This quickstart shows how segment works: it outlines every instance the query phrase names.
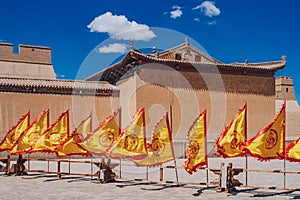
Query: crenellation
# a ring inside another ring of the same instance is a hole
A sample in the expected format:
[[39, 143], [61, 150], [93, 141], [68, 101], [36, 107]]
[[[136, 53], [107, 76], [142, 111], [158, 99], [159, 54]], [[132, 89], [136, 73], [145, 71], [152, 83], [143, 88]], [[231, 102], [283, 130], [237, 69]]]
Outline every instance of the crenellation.
[[0, 42], [0, 59], [6, 57], [8, 55], [13, 53], [13, 44], [9, 43]]
[[18, 45], [18, 53], [15, 53], [13, 49], [13, 44], [0, 42], [0, 76], [4, 77], [17, 78], [23, 78], [46, 79], [57, 79], [52, 65], [51, 56], [51, 48], [42, 46], [24, 45], [22, 44]]
[[0, 42], [0, 60], [5, 61], [22, 62], [26, 63], [43, 64], [51, 65], [52, 64], [51, 59], [51, 48], [47, 47], [40, 46], [24, 45], [20, 44], [18, 47], [19, 49], [19, 53], [14, 53], [13, 50], [13, 44]]
[[279, 77], [275, 79], [275, 85], [276, 99], [281, 100], [295, 100], [294, 87], [293, 83], [293, 79], [290, 77]]

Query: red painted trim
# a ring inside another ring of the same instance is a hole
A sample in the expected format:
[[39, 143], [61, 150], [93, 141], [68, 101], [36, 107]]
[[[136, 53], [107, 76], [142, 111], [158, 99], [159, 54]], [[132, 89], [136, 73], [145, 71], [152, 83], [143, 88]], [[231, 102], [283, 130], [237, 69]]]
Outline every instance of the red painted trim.
[[216, 139], [215, 145], [217, 146], [217, 150], [216, 155], [222, 155], [224, 159], [225, 158], [229, 158], [234, 157], [243, 156], [246, 154], [242, 152], [241, 153], [234, 156], [228, 156], [225, 152], [224, 154], [225, 150], [224, 147], [219, 145], [220, 141], [227, 135], [228, 131], [231, 127], [235, 121], [241, 114], [244, 110], [245, 112], [245, 123], [244, 127], [245, 131], [245, 140], [244, 144], [242, 144], [240, 148], [246, 143], [247, 139], [247, 103], [245, 103], [242, 109], [239, 110], [238, 114], [234, 117], [229, 126], [225, 127], [223, 131], [217, 140]]

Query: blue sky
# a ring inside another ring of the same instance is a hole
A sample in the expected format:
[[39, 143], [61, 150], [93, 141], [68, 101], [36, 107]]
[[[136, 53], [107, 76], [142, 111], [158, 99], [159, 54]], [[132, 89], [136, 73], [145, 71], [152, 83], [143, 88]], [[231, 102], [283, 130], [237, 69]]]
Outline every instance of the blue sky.
[[[282, 55], [287, 56], [287, 65], [285, 69], [278, 72], [275, 76], [293, 76], [297, 99], [300, 99], [300, 74], [298, 70], [298, 56], [300, 52], [300, 1], [292, 0], [281, 1], [277, 0], [218, 0], [212, 1], [188, 0], [160, 1], [156, 0], [146, 1], [129, 0], [125, 1], [115, 0], [100, 0], [78, 1], [65, 0], [61, 1], [55, 0], [11, 0], [1, 2], [0, 23], [0, 41], [16, 44], [26, 44], [48, 46], [52, 48], [52, 61], [58, 78], [69, 79], [82, 78], [102, 69], [112, 61], [122, 55], [129, 47], [129, 41], [132, 36], [138, 38], [136, 45], [155, 45], [159, 48], [166, 48], [177, 45], [183, 42], [183, 36], [187, 36], [200, 45], [213, 57], [225, 63], [236, 62], [243, 62], [247, 59], [251, 62], [260, 62], [280, 60]], [[78, 73], [84, 63], [88, 63], [86, 59], [92, 52], [110, 60], [97, 63], [90, 67], [90, 71], [83, 73], [82, 77]], [[138, 27], [145, 31], [141, 34], [118, 34], [117, 30], [122, 30], [127, 27]], [[165, 29], [172, 31], [172, 37], [165, 33], [164, 39], [160, 38]], [[108, 20], [113, 22], [104, 27], [99, 26]], [[154, 43], [166, 41], [164, 45]], [[95, 20], [97, 16], [99, 21]]]

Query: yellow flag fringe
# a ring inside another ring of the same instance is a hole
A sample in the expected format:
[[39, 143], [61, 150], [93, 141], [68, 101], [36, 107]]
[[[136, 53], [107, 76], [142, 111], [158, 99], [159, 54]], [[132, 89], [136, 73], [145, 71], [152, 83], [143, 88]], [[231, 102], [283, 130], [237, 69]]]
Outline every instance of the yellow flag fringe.
[[245, 152], [242, 151], [241, 148], [245, 143], [247, 139], [247, 104], [246, 102], [242, 109], [239, 110], [238, 114], [234, 117], [229, 126], [225, 127], [224, 131], [222, 133], [218, 139], [217, 137], [216, 144], [217, 150], [215, 154], [218, 156], [222, 156], [225, 158], [241, 156], [245, 156]]
[[169, 120], [168, 117], [168, 113], [166, 113], [166, 115], [161, 119], [157, 122], [153, 129], [152, 133], [152, 137], [150, 142], [147, 146], [147, 155], [145, 158], [137, 160], [136, 159], [132, 159], [133, 162], [138, 166], [144, 166], [153, 167], [160, 166], [164, 163], [174, 160], [174, 154], [172, 138], [172, 134], [170, 130]]
[[61, 144], [55, 149], [56, 155], [59, 157], [63, 157], [75, 155], [87, 156], [91, 156], [91, 153], [86, 149], [82, 143], [82, 142], [87, 135], [91, 132], [92, 126], [91, 128], [91, 123], [92, 119], [90, 114], [89, 116], [82, 121], [81, 122], [73, 132], [71, 136], [70, 136]]
[[31, 146], [35, 144], [36, 142], [44, 132], [44, 131], [48, 129], [49, 125], [49, 109], [47, 109], [42, 112], [32, 123], [20, 136], [18, 140], [15, 143], [9, 152], [9, 153], [14, 154], [18, 154], [27, 153], [31, 150]]
[[119, 138], [120, 132], [121, 109], [119, 109], [112, 114], [96, 128], [93, 132], [89, 133], [87, 137], [82, 141], [81, 145], [91, 153], [99, 156], [108, 154], [107, 153], [107, 151], [114, 142]]
[[121, 133], [119, 137], [111, 146], [108, 150], [107, 152], [107, 156], [111, 158], [121, 159], [126, 158], [136, 159], [140, 159], [144, 158], [147, 154], [146, 145], [145, 121], [145, 113], [144, 108], [141, 108], [137, 113], [127, 128], [123, 131]]
[[197, 170], [202, 166], [207, 164], [207, 138], [206, 115], [206, 110], [204, 110], [195, 120], [192, 124], [188, 131], [187, 138], [187, 147], [186, 149], [187, 159], [184, 166], [185, 170], [190, 174], [191, 174], [198, 171]]
[[61, 114], [58, 118], [41, 136], [36, 142], [35, 144], [31, 146], [29, 153], [40, 152], [55, 153], [56, 149], [57, 145], [58, 146], [66, 140], [69, 136], [69, 110], [67, 110]]
[[0, 144], [0, 151], [10, 150], [17, 141], [23, 132], [29, 127], [30, 121], [30, 111], [29, 111], [24, 115], [23, 115], [15, 125], [8, 131], [3, 139]]
[[285, 118], [286, 103], [284, 103], [280, 111], [272, 122], [266, 127], [262, 130], [257, 133], [258, 134], [248, 141], [246, 143], [243, 149], [246, 153], [256, 158], [261, 161], [268, 161], [271, 159], [282, 159], [284, 158], [285, 148]]

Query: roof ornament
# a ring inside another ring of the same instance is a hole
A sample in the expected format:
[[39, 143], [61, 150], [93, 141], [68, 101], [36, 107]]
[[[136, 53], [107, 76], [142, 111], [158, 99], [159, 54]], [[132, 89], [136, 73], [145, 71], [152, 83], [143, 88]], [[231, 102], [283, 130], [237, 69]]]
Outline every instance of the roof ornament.
[[284, 56], [281, 57], [284, 62], [286, 62], [286, 56], [282, 55]]
[[248, 65], [249, 62], [247, 58], [245, 61], [245, 65]]
[[153, 46], [152, 49], [152, 53], [155, 54], [156, 52], [157, 51], [155, 46]]
[[134, 40], [130, 40], [130, 50], [134, 50]]
[[157, 58], [159, 53], [154, 45], [152, 49], [152, 54]]
[[185, 45], [188, 45], [189, 44], [189, 40], [188, 37], [185, 37]]

